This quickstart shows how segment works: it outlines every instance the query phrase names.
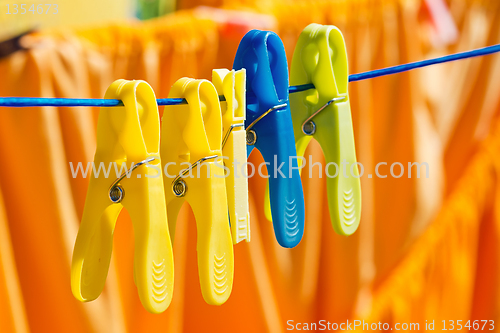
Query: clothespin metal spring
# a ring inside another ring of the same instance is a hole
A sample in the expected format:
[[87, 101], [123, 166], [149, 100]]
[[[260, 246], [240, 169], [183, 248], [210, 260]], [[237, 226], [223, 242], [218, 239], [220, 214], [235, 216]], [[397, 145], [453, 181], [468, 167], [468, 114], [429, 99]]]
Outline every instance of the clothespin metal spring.
[[312, 119], [318, 114], [331, 104], [345, 99], [345, 97], [337, 97], [329, 101], [305, 120], [301, 127], [302, 131], [305, 135], [313, 135], [316, 131], [316, 126]]
[[109, 191], [108, 195], [110, 200], [114, 203], [119, 203], [123, 200], [125, 193], [125, 191], [121, 185], [119, 185], [120, 181], [121, 181], [126, 177], [132, 173], [135, 169], [142, 165], [153, 161], [159, 158], [157, 157], [151, 157], [133, 165], [131, 169], [124, 173], [118, 178], [114, 181], [109, 190]]
[[271, 108], [265, 112], [252, 122], [246, 129], [247, 135], [246, 134], [246, 139], [247, 145], [251, 146], [255, 144], [257, 140], [257, 136], [256, 132], [252, 129], [252, 127], [268, 114], [273, 111], [281, 109], [287, 106], [287, 103], [283, 103], [275, 106]]
[[181, 171], [177, 177], [173, 180], [172, 185], [172, 190], [175, 196], [178, 197], [184, 197], [187, 191], [187, 186], [186, 182], [182, 179], [181, 180], [182, 177], [202, 163], [208, 160], [215, 159], [219, 157], [219, 155], [211, 155], [213, 156], [204, 157], [192, 164], [187, 168]]

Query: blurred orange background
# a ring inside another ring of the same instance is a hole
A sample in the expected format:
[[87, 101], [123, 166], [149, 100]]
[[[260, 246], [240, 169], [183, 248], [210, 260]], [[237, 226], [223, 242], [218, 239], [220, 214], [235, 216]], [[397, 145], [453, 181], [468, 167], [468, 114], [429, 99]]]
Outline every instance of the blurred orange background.
[[[229, 300], [220, 307], [206, 305], [200, 293], [196, 260], [196, 227], [189, 206], [184, 207], [179, 218], [174, 246], [175, 286], [171, 307], [158, 316], [144, 311], [133, 283], [133, 227], [125, 210], [120, 217], [115, 232], [113, 258], [103, 295], [91, 303], [79, 303], [70, 292], [70, 261], [87, 191], [88, 179], [70, 177], [69, 162], [92, 162], [95, 149], [95, 130], [98, 108], [0, 108], [0, 332], [286, 332], [288, 321], [308, 323], [324, 320], [338, 323], [356, 319], [379, 323], [421, 323], [436, 321], [436, 332], [442, 329], [442, 320], [498, 320], [500, 316], [499, 280], [500, 190], [500, 55], [495, 55], [450, 63], [381, 78], [349, 84], [358, 159], [369, 170], [380, 162], [428, 162], [430, 178], [362, 178], [363, 210], [359, 231], [347, 238], [335, 234], [330, 223], [324, 178], [303, 178], [306, 207], [306, 226], [303, 241], [294, 249], [282, 249], [275, 240], [272, 224], [263, 214], [265, 179], [250, 179], [251, 223], [252, 241], [235, 244], [235, 271], [233, 292]], [[166, 97], [172, 84], [182, 76], [211, 79], [212, 68], [231, 68], [238, 43], [247, 31], [254, 28], [275, 31], [283, 39], [290, 64], [297, 37], [309, 23], [332, 24], [342, 29], [348, 49], [350, 73], [357, 73], [500, 43], [500, 1], [448, 0], [443, 8], [440, 0], [369, 0], [293, 1], [183, 0], [165, 5], [172, 12], [144, 22], [133, 18], [139, 7], [134, 1], [59, 1], [59, 14], [32, 18], [5, 15], [6, 5], [21, 2], [1, 0], [0, 37], [3, 41], [29, 28], [38, 30], [24, 39], [25, 49], [0, 59], [0, 96], [102, 98], [107, 87], [116, 79], [143, 79], [151, 85], [159, 98]], [[314, 144], [307, 149], [314, 161], [323, 161], [320, 145]], [[255, 151], [250, 159], [257, 163], [262, 157]]]

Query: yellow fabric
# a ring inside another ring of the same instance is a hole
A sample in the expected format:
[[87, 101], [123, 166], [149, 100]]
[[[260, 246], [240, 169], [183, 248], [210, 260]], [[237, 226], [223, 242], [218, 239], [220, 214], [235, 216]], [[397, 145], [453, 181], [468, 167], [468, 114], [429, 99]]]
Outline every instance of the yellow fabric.
[[[222, 307], [207, 306], [200, 293], [196, 260], [196, 228], [191, 209], [184, 206], [178, 218], [174, 245], [175, 285], [171, 307], [161, 315], [148, 314], [140, 304], [132, 277], [133, 233], [130, 219], [124, 211], [117, 222], [113, 258], [104, 292], [95, 302], [82, 304], [72, 297], [69, 284], [69, 265], [89, 179], [72, 178], [68, 163], [93, 161], [97, 110], [86, 108], [0, 109], [0, 190], [3, 195], [3, 215], [0, 208], [0, 331], [41, 332], [194, 332], [198, 331], [279, 332], [287, 330], [286, 321], [309, 322], [323, 319], [336, 322], [355, 319], [392, 322], [421, 322], [446, 319], [499, 319], [498, 268], [498, 210], [500, 206], [498, 178], [500, 132], [496, 124], [500, 109], [500, 56], [496, 55], [350, 84], [350, 92], [358, 159], [371, 172], [377, 162], [427, 162], [430, 166], [430, 178], [362, 179], [363, 213], [359, 231], [346, 239], [335, 234], [330, 225], [324, 178], [303, 179], [306, 207], [306, 230], [302, 242], [293, 250], [280, 248], [262, 210], [266, 179], [252, 178], [249, 183], [252, 241], [234, 246], [235, 275], [232, 295]], [[107, 86], [117, 78], [146, 80], [160, 97], [166, 97], [174, 81], [183, 76], [210, 79], [212, 68], [230, 68], [239, 39], [225, 33], [214, 21], [199, 18], [188, 10], [153, 21], [68, 32], [63, 30], [38, 35], [32, 50], [0, 60], [0, 96], [102, 97]], [[338, 25], [346, 38], [351, 74], [500, 42], [498, 27], [500, 10], [498, 1], [451, 0], [450, 5], [461, 35], [455, 45], [436, 51], [428, 43], [419, 1], [362, 0], [356, 1], [258, 2], [257, 6], [239, 1], [214, 4], [238, 9], [247, 8], [276, 15], [276, 31], [283, 39], [290, 60], [299, 32], [311, 22]], [[313, 143], [305, 153], [317, 161], [324, 160], [319, 146]], [[249, 158], [254, 164], [263, 160], [256, 152]], [[380, 172], [389, 173], [389, 167], [382, 167]]]

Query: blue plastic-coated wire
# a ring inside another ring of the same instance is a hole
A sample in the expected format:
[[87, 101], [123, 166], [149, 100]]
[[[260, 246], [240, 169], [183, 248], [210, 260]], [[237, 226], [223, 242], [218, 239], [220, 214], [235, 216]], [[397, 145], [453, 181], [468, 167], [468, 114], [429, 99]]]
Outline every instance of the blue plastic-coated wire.
[[295, 93], [308, 90], [310, 89], [314, 89], [314, 85], [312, 84], [303, 84], [305, 85], [301, 85], [291, 86], [289, 88], [289, 93]]
[[413, 69], [425, 67], [432, 65], [464, 59], [482, 56], [500, 52], [500, 44], [495, 45], [473, 50], [454, 54], [437, 58], [421, 61], [386, 68], [352, 75], [349, 76], [349, 82], [353, 82], [388, 75], [409, 71]]
[[[356, 74], [349, 75], [349, 82], [359, 81], [409, 71], [414, 69], [442, 63], [475, 57], [483, 56], [495, 53], [500, 52], [500, 44], [491, 46], [432, 59], [405, 64]], [[66, 107], [85, 106], [104, 107], [123, 106], [122, 101], [115, 99], [84, 99], [62, 98], [43, 98], [21, 97], [0, 97], [0, 107], [38, 107], [47, 106]], [[187, 103], [185, 99], [177, 98], [156, 99], [159, 106], [168, 105], [178, 105]], [[289, 93], [295, 93], [315, 88], [313, 84], [303, 84], [305, 85], [289, 86]], [[221, 101], [225, 100], [224, 96], [218, 96]]]
[[[88, 106], [99, 107], [106, 107], [123, 106], [122, 101], [117, 99], [86, 99], [64, 98], [43, 98], [21, 97], [0, 97], [0, 106], [9, 107], [41, 107], [45, 106], [66, 107]], [[187, 104], [186, 100], [181, 98], [165, 98], [163, 99], [157, 99], [158, 105], [172, 105]]]
[[[500, 44], [499, 44], [470, 51], [463, 52], [437, 58], [421, 61], [375, 70], [357, 74], [353, 74], [349, 76], [349, 82], [353, 82], [389, 75], [405, 72], [418, 68], [426, 67], [431, 65], [454, 61], [464, 59], [475, 57], [483, 56], [500, 52]], [[289, 87], [289, 93], [295, 93], [315, 88], [313, 84], [306, 84]]]
[[63, 98], [43, 98], [21, 97], [4, 97], [0, 99], [0, 106], [11, 107], [35, 107], [50, 106], [63, 107], [86, 106], [90, 106], [109, 107], [123, 105], [121, 101], [116, 99], [85, 99]]
[[[43, 98], [21, 97], [0, 97], [0, 107], [44, 107], [48, 106], [61, 107], [76, 107], [80, 106], [101, 107], [108, 107], [123, 106], [122, 101], [117, 99], [85, 99], [63, 98]], [[157, 103], [159, 106], [187, 104], [186, 100], [182, 98], [163, 98], [161, 99], [157, 99]], [[219, 101], [225, 101], [225, 96], [219, 96]]]

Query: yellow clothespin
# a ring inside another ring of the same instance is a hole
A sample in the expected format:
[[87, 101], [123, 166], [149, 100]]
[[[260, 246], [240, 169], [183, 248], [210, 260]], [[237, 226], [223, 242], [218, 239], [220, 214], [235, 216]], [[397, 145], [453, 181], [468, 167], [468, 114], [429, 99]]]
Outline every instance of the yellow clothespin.
[[221, 102], [223, 133], [222, 153], [224, 157], [224, 164], [230, 170], [227, 172], [226, 183], [227, 196], [233, 243], [236, 244], [243, 240], [250, 241], [250, 227], [248, 197], [248, 179], [241, 171], [241, 167], [247, 163], [246, 131], [244, 125], [246, 109], [245, 93], [246, 83], [246, 73], [245, 69], [240, 70], [214, 69], [212, 73], [212, 81], [217, 90], [218, 94], [224, 96], [226, 101]]
[[169, 94], [169, 98], [185, 98], [189, 104], [177, 106], [166, 106], [163, 117], [161, 155], [165, 165], [164, 170], [165, 192], [170, 230], [173, 238], [178, 213], [184, 201], [189, 203], [195, 215], [197, 227], [197, 243], [198, 269], [202, 293], [206, 302], [213, 305], [223, 304], [228, 298], [232, 290], [234, 261], [233, 260], [233, 249], [229, 224], [225, 177], [221, 156], [222, 132], [222, 119], [218, 95], [214, 86], [210, 81], [181, 78], [173, 86]]
[[348, 65], [347, 54], [343, 36], [339, 29], [333, 26], [325, 26], [317, 24], [310, 24], [302, 32], [296, 45], [291, 65], [290, 80], [290, 85], [296, 85], [313, 84], [315, 88], [290, 95], [290, 103], [297, 150], [297, 156], [303, 156], [307, 146], [313, 137], [320, 143], [327, 163], [336, 163], [331, 168], [330, 174], [335, 174], [335, 168], [338, 176], [327, 178], [327, 191], [330, 214], [333, 227], [336, 232], [342, 235], [350, 235], [356, 231], [360, 222], [361, 206], [361, 189], [356, 155], [348, 89]]
[[168, 227], [161, 163], [159, 155], [160, 130], [158, 110], [154, 92], [145, 81], [135, 81], [117, 80], [106, 90], [105, 99], [122, 99], [124, 106], [102, 108], [99, 115], [97, 134], [97, 146], [94, 162], [96, 170], [102, 165], [110, 170], [109, 174], [92, 174], [86, 199], [82, 221], [75, 244], [71, 272], [71, 285], [74, 296], [81, 301], [90, 301], [96, 299], [101, 293], [105, 283], [111, 257], [113, 236], [116, 220], [122, 208], [126, 208], [132, 220], [135, 233], [134, 278], [142, 305], [151, 313], [162, 313], [169, 305], [172, 297], [174, 273], [172, 249]]

